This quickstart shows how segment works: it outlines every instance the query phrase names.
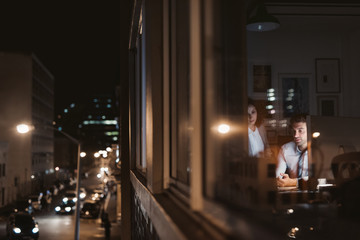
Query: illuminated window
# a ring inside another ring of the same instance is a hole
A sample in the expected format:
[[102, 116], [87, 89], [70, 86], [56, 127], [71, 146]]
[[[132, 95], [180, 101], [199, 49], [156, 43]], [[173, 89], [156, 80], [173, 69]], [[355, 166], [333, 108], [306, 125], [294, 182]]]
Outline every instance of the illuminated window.
[[84, 123], [82, 124], [87, 125], [117, 125], [117, 121], [115, 120], [86, 120], [82, 122]]

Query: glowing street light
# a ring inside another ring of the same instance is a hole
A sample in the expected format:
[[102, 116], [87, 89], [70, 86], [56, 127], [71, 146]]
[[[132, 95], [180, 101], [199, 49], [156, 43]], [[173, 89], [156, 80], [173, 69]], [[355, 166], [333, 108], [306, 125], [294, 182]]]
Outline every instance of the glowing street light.
[[29, 125], [25, 124], [19, 124], [18, 126], [17, 124], [17, 128], [16, 126], [18, 132], [22, 134], [29, 132], [31, 130]]
[[[45, 129], [49, 129], [54, 130], [60, 133], [66, 137], [78, 146], [77, 163], [77, 176], [76, 195], [79, 200], [80, 192], [80, 170], [81, 172], [80, 163], [80, 154], [81, 156], [80, 147], [80, 143], [79, 141], [68, 134], [55, 128], [51, 126], [44, 126]], [[80, 219], [80, 201], [76, 201], [76, 217], [75, 234], [74, 238], [75, 240], [79, 240]], [[32, 125], [23, 124], [19, 124], [16, 128], [19, 133], [24, 134], [36, 128]]]

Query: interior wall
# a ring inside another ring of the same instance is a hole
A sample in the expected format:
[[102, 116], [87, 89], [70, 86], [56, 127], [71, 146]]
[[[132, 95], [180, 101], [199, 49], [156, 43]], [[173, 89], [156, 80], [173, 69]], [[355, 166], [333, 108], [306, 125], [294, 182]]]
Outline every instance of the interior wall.
[[345, 116], [360, 117], [360, 105], [359, 96], [360, 89], [358, 69], [360, 69], [360, 45], [358, 44], [360, 39], [359, 23], [360, 17], [354, 16], [321, 16], [298, 16], [294, 17], [290, 16], [279, 16], [278, 18], [281, 24], [280, 28], [274, 31], [266, 32], [247, 32], [248, 66], [248, 92], [251, 97], [258, 99], [266, 99], [266, 95], [252, 92], [253, 86], [252, 65], [271, 65], [272, 77], [272, 87], [279, 90], [279, 73], [306, 73], [311, 74], [310, 91], [310, 115], [317, 115], [318, 111], [316, 102], [317, 98], [315, 72], [315, 58], [340, 58], [340, 70], [341, 92], [337, 93], [321, 94], [322, 95], [337, 95], [339, 98], [339, 116]]
[[335, 117], [329, 117], [311, 116], [311, 132], [320, 132], [320, 136], [316, 139], [312, 139], [312, 160], [316, 165], [316, 175], [319, 177], [324, 177], [328, 179], [333, 179], [333, 174], [331, 170], [331, 163], [334, 157], [340, 154], [349, 152], [360, 151], [360, 137], [359, 139], [360, 131], [359, 118]]

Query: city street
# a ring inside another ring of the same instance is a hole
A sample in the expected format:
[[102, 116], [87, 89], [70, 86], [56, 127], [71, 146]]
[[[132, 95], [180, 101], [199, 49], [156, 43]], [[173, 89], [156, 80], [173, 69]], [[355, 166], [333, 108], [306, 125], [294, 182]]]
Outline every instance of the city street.
[[[44, 210], [34, 213], [35, 218], [38, 223], [40, 231], [40, 235], [39, 239], [63, 240], [69, 240], [74, 239], [75, 223], [75, 213], [70, 215], [59, 215], [55, 213], [54, 208], [57, 203], [61, 200], [62, 196], [60, 193], [59, 195], [53, 198], [53, 201], [48, 211]], [[105, 232], [103, 227], [101, 227], [101, 221], [100, 216], [96, 219], [80, 219], [80, 239], [85, 240], [105, 239]], [[109, 193], [107, 197], [104, 201], [103, 206], [109, 214], [109, 219], [112, 225], [111, 232], [111, 239], [120, 239], [120, 223], [117, 222], [116, 215], [112, 214], [116, 212], [116, 195]], [[88, 194], [101, 183], [100, 179], [96, 178], [97, 171], [95, 169], [90, 172], [88, 178], [82, 180], [81, 186], [86, 188]], [[0, 220], [0, 240], [6, 240], [6, 216], [2, 216]]]

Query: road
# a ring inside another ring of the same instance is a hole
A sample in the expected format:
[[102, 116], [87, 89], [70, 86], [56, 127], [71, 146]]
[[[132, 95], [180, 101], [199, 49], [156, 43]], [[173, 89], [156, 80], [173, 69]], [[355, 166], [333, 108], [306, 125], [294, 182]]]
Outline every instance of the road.
[[[37, 212], [34, 214], [35, 218], [38, 223], [40, 231], [40, 235], [39, 240], [69, 240], [74, 239], [75, 221], [75, 214], [69, 215], [57, 215], [54, 210], [55, 204], [60, 201], [61, 197], [61, 193], [59, 195], [53, 198], [53, 202], [50, 207], [48, 211]], [[105, 239], [104, 230], [101, 226], [101, 219], [99, 218], [97, 219], [80, 219], [80, 239], [84, 240], [88, 240]], [[97, 171], [91, 171], [89, 175], [88, 179], [82, 180], [81, 186], [86, 188], [88, 193], [93, 189], [101, 184], [101, 180], [96, 178]], [[6, 218], [3, 217], [0, 221], [0, 240], [6, 240]], [[104, 206], [108, 206], [110, 199], [116, 198], [109, 193], [107, 198], [104, 202]], [[113, 228], [116, 227], [116, 223], [113, 224]], [[111, 209], [106, 209], [109, 211]]]

